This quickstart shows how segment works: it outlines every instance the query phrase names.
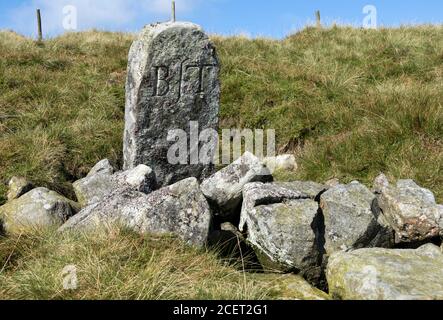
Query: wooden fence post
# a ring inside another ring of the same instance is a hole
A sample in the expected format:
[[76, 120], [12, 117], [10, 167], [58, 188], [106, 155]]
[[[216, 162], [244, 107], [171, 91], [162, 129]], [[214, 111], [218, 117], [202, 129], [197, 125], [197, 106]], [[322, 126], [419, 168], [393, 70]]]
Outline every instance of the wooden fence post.
[[175, 1], [172, 1], [172, 21], [175, 22], [176, 22], [176, 5]]
[[321, 15], [319, 10], [317, 10], [316, 13], [316, 22], [317, 28], [321, 29], [320, 28], [322, 27], [321, 22]]
[[40, 9], [37, 9], [37, 16], [38, 32], [38, 40], [40, 43], [43, 39], [42, 24], [41, 13]]

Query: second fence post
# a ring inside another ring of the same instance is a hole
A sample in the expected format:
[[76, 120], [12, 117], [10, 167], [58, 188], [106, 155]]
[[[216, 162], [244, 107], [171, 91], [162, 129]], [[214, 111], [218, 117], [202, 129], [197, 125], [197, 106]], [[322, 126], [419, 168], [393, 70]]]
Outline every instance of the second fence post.
[[175, 22], [176, 22], [176, 5], [175, 1], [172, 1], [172, 21]]
[[322, 27], [321, 22], [321, 15], [319, 10], [317, 10], [316, 13], [316, 20], [317, 28], [321, 28]]
[[38, 32], [38, 40], [40, 43], [43, 39], [42, 24], [41, 13], [40, 9], [37, 9], [37, 16]]

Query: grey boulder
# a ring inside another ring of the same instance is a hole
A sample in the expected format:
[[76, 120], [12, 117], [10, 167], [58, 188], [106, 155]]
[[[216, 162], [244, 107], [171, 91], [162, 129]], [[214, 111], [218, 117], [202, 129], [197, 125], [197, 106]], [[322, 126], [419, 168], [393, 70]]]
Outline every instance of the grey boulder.
[[350, 252], [337, 252], [330, 257], [327, 269], [327, 276], [330, 293], [333, 298], [351, 300], [443, 300], [443, 254], [438, 246], [428, 244], [416, 250], [397, 250], [376, 248], [362, 249]]
[[344, 251], [367, 247], [391, 247], [393, 244], [393, 231], [384, 220], [382, 215], [378, 215], [373, 208], [376, 197], [363, 185], [357, 182], [353, 182], [347, 185], [338, 185], [330, 189], [321, 195], [320, 206], [323, 212], [325, 227], [325, 245], [326, 253], [329, 255], [337, 251]]
[[419, 186], [412, 180], [399, 180], [395, 186], [391, 185], [386, 186], [382, 189], [378, 198], [378, 205], [386, 219], [396, 232], [396, 238], [397, 242], [410, 242], [421, 241], [438, 236], [442, 229], [440, 225], [443, 217], [443, 206], [437, 204], [433, 193], [430, 191]]
[[60, 228], [60, 231], [73, 230], [92, 230], [98, 227], [116, 224], [122, 225], [142, 234], [175, 234], [189, 244], [202, 247], [206, 243], [209, 232], [211, 217], [209, 206], [205, 198], [201, 192], [196, 178], [189, 178], [168, 187], [163, 188], [148, 195], [141, 192], [129, 189], [120, 190], [104, 197], [102, 201], [89, 206], [76, 215]]
[[266, 157], [263, 161], [264, 163], [268, 168], [272, 174], [277, 171], [283, 170], [284, 171], [296, 171], [298, 166], [297, 167], [296, 159], [294, 155], [287, 154], [285, 155], [281, 155], [273, 157]]
[[44, 188], [36, 188], [17, 199], [7, 202], [4, 206], [0, 207], [0, 219], [3, 220], [3, 227], [7, 233], [19, 233], [28, 231], [36, 228], [56, 226], [60, 226], [70, 217], [76, 213], [77, 206], [74, 202], [64, 197], [57, 193]]
[[381, 174], [374, 179], [373, 188], [373, 192], [378, 195], [382, 193], [384, 189], [388, 188], [390, 184], [388, 179], [385, 174]]
[[103, 159], [94, 166], [90, 171], [87, 176], [92, 176], [96, 174], [105, 174], [112, 175], [115, 171], [114, 167], [113, 167], [108, 159]]
[[273, 180], [271, 173], [261, 161], [257, 157], [247, 151], [244, 155], [230, 165], [226, 167], [212, 176], [204, 180], [200, 188], [209, 201], [217, 207], [221, 216], [230, 216], [233, 212], [240, 205], [242, 200], [243, 188], [247, 183], [256, 182], [267, 182]]
[[84, 207], [101, 201], [104, 197], [118, 190], [129, 189], [146, 193], [150, 193], [155, 189], [156, 183], [154, 173], [152, 169], [144, 165], [140, 165], [133, 169], [126, 171], [112, 174], [113, 170], [109, 167], [99, 165], [94, 167], [88, 176], [73, 183], [73, 187], [78, 200], [81, 206]]
[[8, 185], [9, 189], [8, 190], [7, 197], [8, 201], [11, 201], [20, 197], [34, 188], [33, 184], [24, 178], [22, 177], [12, 177], [9, 182]]
[[244, 200], [241, 214], [240, 231], [247, 231], [247, 241], [251, 244], [264, 268], [269, 271], [281, 271], [285, 272], [292, 271], [299, 272], [306, 277], [315, 281], [320, 275], [321, 256], [318, 235], [318, 218], [319, 208], [318, 203], [311, 199], [308, 195], [301, 192], [296, 188], [291, 188], [289, 184], [275, 184], [252, 183], [246, 185], [244, 189]]

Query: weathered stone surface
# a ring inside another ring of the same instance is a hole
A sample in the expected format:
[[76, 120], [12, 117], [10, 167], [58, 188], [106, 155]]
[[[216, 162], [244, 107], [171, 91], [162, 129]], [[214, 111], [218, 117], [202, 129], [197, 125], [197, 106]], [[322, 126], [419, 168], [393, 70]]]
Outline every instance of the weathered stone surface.
[[381, 194], [384, 189], [388, 187], [389, 187], [390, 184], [388, 179], [385, 174], [381, 174], [375, 178], [374, 181], [373, 185], [373, 189], [372, 191], [376, 194]]
[[213, 166], [193, 160], [184, 164], [171, 164], [168, 160], [168, 151], [175, 142], [175, 137], [168, 139], [169, 131], [181, 129], [188, 134], [188, 148], [193, 152], [205, 145], [209, 149], [208, 154], [214, 154], [217, 141], [199, 141], [198, 137], [191, 137], [190, 121], [197, 122], [200, 132], [206, 129], [218, 130], [220, 93], [219, 74], [219, 64], [215, 48], [200, 27], [191, 23], [175, 22], [147, 25], [132, 46], [130, 51], [126, 89], [126, 104], [124, 150], [124, 169], [130, 169], [140, 164], [148, 165], [154, 170], [160, 186], [165, 186], [189, 177], [201, 178], [210, 172]]
[[350, 252], [337, 252], [330, 257], [327, 269], [327, 277], [329, 285], [330, 294], [335, 298], [355, 300], [443, 300], [443, 255], [437, 246], [429, 244], [415, 250], [394, 250], [375, 248], [358, 250]]
[[297, 191], [304, 195], [313, 200], [318, 199], [320, 195], [328, 189], [328, 187], [324, 185], [315, 182], [309, 181], [292, 181], [290, 182], [279, 182], [275, 183], [275, 185], [295, 191]]
[[434, 196], [432, 192], [419, 186], [413, 180], [399, 180], [396, 186], [391, 186], [384, 187], [378, 198], [378, 204], [388, 222], [395, 229], [397, 242], [412, 242], [426, 240], [438, 236], [441, 230], [440, 225], [443, 215], [443, 206], [437, 204]]
[[89, 175], [85, 178], [77, 181], [73, 184], [73, 187], [80, 205], [83, 207], [99, 202], [106, 196], [114, 192], [119, 189], [129, 189], [142, 192], [147, 194], [151, 192], [155, 189], [156, 185], [155, 175], [151, 168], [144, 165], [139, 165], [136, 168], [112, 175], [108, 169], [102, 170], [99, 169], [95, 174]]
[[63, 224], [66, 220], [76, 212], [77, 207], [75, 203], [57, 193], [44, 188], [36, 188], [17, 199], [7, 202], [4, 206], [0, 207], [0, 216], [3, 221], [4, 229], [9, 233], [16, 233], [25, 232], [31, 229], [43, 227], [56, 226]]
[[60, 229], [61, 231], [73, 229], [88, 230], [94, 229], [99, 226], [116, 224], [120, 224], [142, 234], [159, 234], [170, 233], [175, 234], [190, 244], [202, 247], [206, 242], [209, 231], [211, 215], [208, 203], [201, 192], [196, 178], [189, 178], [168, 187], [163, 188], [148, 195], [131, 189], [118, 190], [112, 194], [106, 196], [103, 200], [84, 209], [65, 223]]
[[347, 185], [339, 185], [330, 189], [322, 194], [320, 204], [323, 212], [325, 224], [325, 245], [326, 253], [329, 255], [337, 251], [343, 251], [367, 247], [391, 247], [393, 244], [393, 231], [384, 220], [383, 217], [372, 210], [373, 204], [376, 198], [365, 186], [357, 182], [353, 182]]
[[115, 171], [114, 167], [113, 167], [108, 159], [104, 159], [97, 163], [90, 171], [87, 176], [92, 176], [98, 174], [105, 174], [112, 175]]
[[268, 157], [263, 160], [264, 164], [267, 166], [271, 173], [281, 170], [289, 171], [293, 171], [297, 170], [297, 165], [296, 160], [294, 155], [287, 154], [285, 155], [281, 155], [274, 157]]
[[22, 177], [14, 177], [12, 178], [11, 178], [8, 185], [9, 187], [8, 191], [7, 196], [8, 201], [11, 201], [20, 197], [34, 188], [33, 184], [24, 178]]
[[310, 278], [319, 278], [321, 257], [318, 239], [318, 214], [319, 208], [318, 203], [308, 197], [309, 196], [298, 191], [276, 183], [272, 184], [252, 183], [244, 186], [244, 198], [241, 216], [240, 230], [245, 232], [247, 227], [247, 240], [254, 248], [257, 255], [265, 270], [290, 271], [297, 271]]
[[340, 180], [336, 178], [328, 180], [324, 183], [326, 187], [330, 188], [340, 185]]
[[278, 300], [330, 300], [329, 296], [325, 293], [318, 289], [313, 287], [300, 276], [291, 274], [261, 274], [257, 273], [248, 275], [249, 280], [251, 280], [258, 286], [263, 287], [263, 289], [271, 299]]
[[261, 181], [263, 182], [272, 181], [272, 176], [267, 168], [259, 159], [247, 151], [244, 155], [230, 165], [226, 167], [212, 176], [204, 180], [201, 186], [203, 194], [214, 204], [220, 209], [219, 215], [224, 216], [228, 216], [241, 204], [243, 192], [243, 188], [247, 183]]
[[243, 190], [244, 201], [243, 199], [242, 212], [239, 227], [240, 231], [244, 231], [245, 226], [248, 222], [250, 215], [257, 206], [281, 203], [287, 200], [293, 200], [308, 199], [315, 200], [325, 189], [325, 187], [314, 182], [295, 181], [293, 182], [283, 182], [265, 183], [257, 182], [246, 184]]

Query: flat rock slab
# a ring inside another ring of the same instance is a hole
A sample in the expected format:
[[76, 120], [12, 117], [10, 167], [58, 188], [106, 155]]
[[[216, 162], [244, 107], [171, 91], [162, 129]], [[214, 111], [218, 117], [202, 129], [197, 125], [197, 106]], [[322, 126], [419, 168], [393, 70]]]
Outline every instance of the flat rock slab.
[[415, 250], [395, 250], [375, 248], [357, 250], [352, 252], [337, 252], [330, 257], [327, 269], [327, 277], [329, 285], [330, 294], [335, 298], [350, 300], [443, 300], [443, 256], [439, 247], [429, 244]]
[[24, 178], [22, 177], [15, 177], [11, 178], [8, 184], [8, 190], [7, 197], [8, 201], [11, 201], [20, 197], [24, 194], [30, 191], [34, 188], [33, 184]]
[[247, 184], [253, 182], [268, 182], [274, 180], [268, 168], [257, 157], [247, 151], [243, 156], [238, 159], [228, 166], [203, 181], [201, 187], [202, 191], [209, 201], [216, 206], [219, 214], [224, 217], [230, 216], [241, 204], [243, 196], [243, 187]]
[[[215, 48], [203, 30], [195, 24], [182, 22], [169, 22], [146, 26], [130, 49], [126, 90], [126, 102], [124, 148], [124, 170], [130, 169], [140, 164], [144, 164], [153, 168], [160, 186], [165, 186], [189, 177], [201, 178], [212, 174], [213, 165], [199, 162], [198, 151], [205, 145], [209, 154], [214, 154], [217, 141], [206, 142], [200, 141], [198, 136], [191, 136], [190, 121], [196, 122], [200, 132], [207, 129], [218, 130], [220, 93], [219, 72], [219, 63]], [[170, 132], [178, 130], [186, 134], [187, 147], [197, 158], [185, 156], [186, 164], [171, 163], [168, 159], [168, 151], [175, 142], [176, 136], [167, 138]]]
[[269, 184], [257, 183], [252, 183], [245, 186], [244, 191], [244, 199], [241, 216], [240, 230], [245, 231], [247, 225], [247, 240], [252, 246], [264, 268], [269, 271], [297, 271], [314, 281], [319, 278], [320, 274], [321, 255], [318, 240], [318, 223], [319, 205], [307, 195], [301, 192], [297, 188], [293, 189], [276, 183]]
[[134, 190], [127, 189], [117, 191], [107, 196], [100, 202], [87, 207], [69, 220], [60, 230], [90, 230], [105, 225], [120, 224], [142, 234], [175, 234], [191, 245], [202, 246], [206, 244], [209, 232], [211, 217], [209, 206], [205, 198], [201, 192], [196, 178], [189, 178], [168, 187], [163, 188], [148, 195]]
[[8, 233], [19, 233], [28, 231], [36, 228], [58, 226], [62, 225], [66, 220], [74, 214], [78, 208], [77, 204], [55, 192], [49, 190], [45, 188], [36, 188], [16, 199], [6, 203], [4, 206], [0, 207], [0, 219], [3, 220], [3, 228]]
[[101, 167], [106, 162], [100, 162], [97, 166], [92, 169], [88, 176], [73, 183], [74, 191], [81, 206], [85, 207], [101, 201], [106, 196], [118, 190], [128, 189], [142, 192], [147, 194], [153, 191], [156, 187], [156, 179], [152, 169], [144, 165], [140, 165], [130, 170], [119, 172], [112, 174], [113, 170], [108, 167]]
[[325, 227], [325, 245], [326, 253], [329, 255], [335, 252], [368, 247], [392, 247], [394, 240], [394, 234], [392, 230], [384, 220], [382, 216], [373, 211], [373, 206], [376, 196], [363, 185], [357, 182], [353, 182], [347, 185], [338, 185], [330, 189], [321, 195], [320, 205], [323, 211]]
[[386, 183], [379, 187], [378, 205], [389, 224], [395, 229], [397, 242], [410, 242], [421, 241], [438, 236], [441, 232], [443, 225], [443, 205], [437, 205], [434, 195], [430, 190], [420, 187], [412, 180], [399, 180], [395, 186]]

